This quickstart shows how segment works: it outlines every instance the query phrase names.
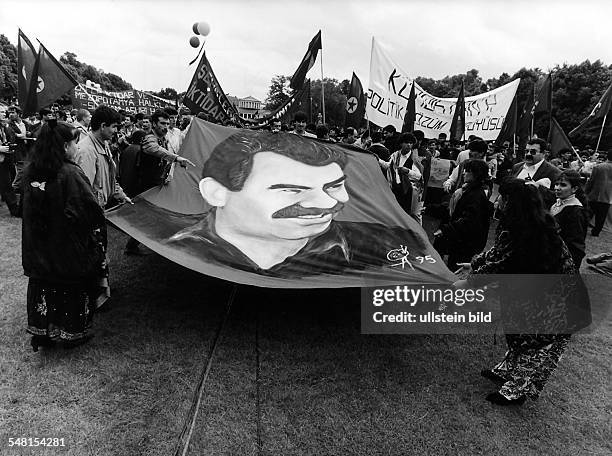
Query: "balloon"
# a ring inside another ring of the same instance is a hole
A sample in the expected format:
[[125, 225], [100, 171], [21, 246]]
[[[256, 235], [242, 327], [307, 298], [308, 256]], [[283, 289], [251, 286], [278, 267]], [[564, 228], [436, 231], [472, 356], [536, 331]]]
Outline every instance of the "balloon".
[[200, 44], [200, 41], [198, 37], [196, 36], [192, 36], [189, 41], [190, 45], [194, 48], [198, 48]]
[[197, 22], [193, 24], [192, 28], [193, 32], [197, 35], [201, 34], [200, 33], [198, 30], [198, 24]]
[[201, 22], [197, 23], [197, 29], [200, 35], [201, 34], [203, 36], [207, 36], [210, 32], [210, 25], [206, 22]]

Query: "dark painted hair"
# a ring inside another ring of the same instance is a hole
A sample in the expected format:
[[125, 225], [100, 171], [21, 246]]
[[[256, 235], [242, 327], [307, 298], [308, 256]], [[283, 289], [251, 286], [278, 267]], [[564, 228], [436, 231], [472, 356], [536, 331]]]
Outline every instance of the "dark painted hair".
[[347, 157], [340, 147], [297, 136], [292, 134], [263, 132], [240, 130], [217, 145], [204, 165], [201, 178], [212, 177], [231, 191], [240, 191], [251, 172], [253, 164], [253, 157], [259, 152], [272, 152], [311, 166], [324, 166], [336, 162], [343, 170], [347, 162]]

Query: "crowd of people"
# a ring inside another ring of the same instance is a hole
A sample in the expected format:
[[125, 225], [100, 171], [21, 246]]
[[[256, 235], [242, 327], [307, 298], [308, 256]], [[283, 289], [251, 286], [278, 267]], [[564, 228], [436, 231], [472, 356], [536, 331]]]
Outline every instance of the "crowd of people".
[[[188, 110], [180, 113], [172, 107], [149, 115], [119, 112], [107, 106], [100, 106], [92, 113], [84, 109], [67, 112], [55, 104], [41, 110], [37, 116], [21, 119], [22, 110], [16, 105], [10, 106], [0, 129], [0, 193], [12, 216], [22, 218], [22, 258], [25, 275], [29, 277], [27, 296], [28, 322], [27, 331], [32, 335], [31, 343], [35, 352], [41, 346], [52, 346], [59, 343], [66, 348], [76, 347], [91, 339], [90, 329], [94, 313], [105, 305], [110, 295], [109, 272], [106, 256], [107, 235], [104, 211], [119, 204], [132, 203], [131, 198], [172, 178], [173, 166], [193, 166], [192, 162], [177, 154], [190, 118]], [[134, 239], [129, 239], [125, 249], [127, 255], [145, 254]], [[176, 127], [182, 123], [183, 130]]]
[[[22, 120], [20, 107], [12, 105], [0, 129], [0, 193], [12, 216], [23, 218], [23, 267], [29, 279], [27, 295], [28, 325], [33, 350], [61, 343], [66, 349], [88, 342], [93, 315], [110, 298], [109, 271], [106, 259], [107, 237], [103, 211], [119, 204], [132, 203], [132, 197], [172, 179], [175, 166], [195, 166], [178, 152], [192, 116], [188, 110], [164, 109], [149, 116], [118, 111], [101, 105], [91, 113], [84, 109], [65, 111], [56, 105], [41, 110], [38, 115]], [[473, 136], [464, 143], [450, 143], [442, 133], [437, 139], [426, 139], [422, 131], [399, 133], [391, 124], [381, 129], [329, 128], [322, 124], [308, 126], [306, 114], [297, 112], [290, 127], [274, 119], [268, 129], [359, 147], [374, 154], [396, 200], [407, 215], [422, 223], [424, 209], [441, 221], [434, 234], [434, 246], [446, 259], [449, 269], [469, 273], [468, 278], [457, 282], [456, 286], [474, 285], [482, 274], [577, 274], [585, 253], [585, 241], [591, 216], [595, 216], [591, 234], [598, 237], [612, 202], [612, 153], [562, 151], [558, 158], [549, 155], [547, 142], [532, 137], [521, 151], [507, 143], [500, 147]], [[570, 334], [554, 332], [545, 334], [507, 334], [508, 352], [503, 361], [482, 375], [501, 383], [500, 389], [487, 398], [499, 405], [522, 403], [528, 397], [536, 399], [570, 339]], [[448, 177], [439, 187], [428, 186], [433, 159], [449, 160]], [[493, 246], [485, 251], [492, 218], [499, 219]], [[144, 254], [136, 240], [130, 239], [125, 248], [126, 255]], [[546, 301], [545, 310], [564, 318], [558, 302]]]
[[[401, 208], [420, 223], [425, 206], [441, 220], [434, 234], [434, 246], [446, 259], [449, 268], [468, 277], [455, 282], [456, 287], [473, 287], [492, 281], [491, 275], [517, 275], [537, 277], [543, 274], [567, 276], [562, 282], [573, 284], [573, 298], [543, 293], [536, 298], [515, 292], [518, 283], [502, 284], [502, 296], [514, 296], [502, 305], [508, 350], [503, 360], [492, 368], [482, 370], [481, 375], [499, 384], [499, 389], [487, 396], [487, 400], [498, 405], [523, 404], [527, 398], [536, 400], [569, 343], [572, 332], [588, 324], [589, 318], [584, 296], [576, 292], [581, 284], [570, 279], [577, 276], [584, 257], [588, 226], [594, 215], [591, 235], [599, 237], [612, 201], [612, 152], [595, 152], [589, 148], [579, 153], [572, 150], [561, 150], [557, 157], [551, 154], [547, 142], [534, 136], [528, 140], [522, 151], [506, 142], [500, 147], [472, 135], [467, 142], [450, 144], [443, 133], [437, 139], [425, 139], [423, 132], [398, 133], [392, 125], [376, 130], [347, 128], [340, 134], [321, 125], [314, 129], [319, 139], [362, 147], [375, 155]], [[451, 160], [449, 174], [441, 189], [428, 186], [433, 158]], [[494, 242], [491, 248], [485, 251], [491, 220], [495, 215], [498, 220]], [[610, 260], [612, 253], [605, 252], [587, 259], [591, 265]], [[526, 333], [527, 322], [537, 321], [546, 329]], [[294, 133], [303, 135], [304, 127], [296, 127]], [[515, 326], [517, 313], [523, 325]]]

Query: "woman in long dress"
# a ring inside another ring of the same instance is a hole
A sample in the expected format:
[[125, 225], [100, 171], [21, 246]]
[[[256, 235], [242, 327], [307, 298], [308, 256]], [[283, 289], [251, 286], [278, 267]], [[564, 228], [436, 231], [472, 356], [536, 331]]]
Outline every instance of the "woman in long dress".
[[[466, 279], [456, 282], [455, 287], [480, 287], [487, 283], [498, 281], [502, 306], [502, 317], [508, 350], [503, 360], [492, 368], [483, 370], [480, 374], [500, 384], [499, 390], [488, 395], [486, 400], [499, 405], [523, 404], [527, 398], [537, 399], [568, 345], [572, 331], [580, 328], [583, 316], [573, 307], [580, 301], [580, 284], [575, 283], [579, 278], [569, 251], [559, 235], [553, 218], [545, 206], [536, 187], [522, 180], [512, 178], [505, 181], [500, 187], [501, 203], [499, 208], [501, 216], [494, 244], [489, 250], [473, 258], [471, 263], [461, 263], [464, 271], [471, 272]], [[494, 276], [504, 274], [503, 279]]]
[[79, 135], [77, 130], [70, 124], [50, 120], [40, 131], [30, 165], [25, 169], [22, 236], [22, 259], [25, 275], [29, 277], [27, 295], [28, 333], [32, 334], [31, 345], [35, 352], [39, 346], [50, 346], [61, 340], [65, 349], [80, 345], [92, 338], [89, 333], [98, 292], [97, 282], [104, 264], [104, 256], [101, 233], [105, 223], [104, 214], [93, 195], [90, 184], [80, 167], [74, 163]]

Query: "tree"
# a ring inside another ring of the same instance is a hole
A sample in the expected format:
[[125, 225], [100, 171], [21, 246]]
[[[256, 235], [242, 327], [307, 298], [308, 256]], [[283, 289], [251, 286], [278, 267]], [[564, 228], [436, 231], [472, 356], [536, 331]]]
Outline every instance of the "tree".
[[[592, 63], [587, 60], [579, 64], [556, 66], [553, 71], [553, 99], [554, 115], [565, 132], [569, 132], [588, 116], [612, 81], [612, 66], [606, 66], [599, 60]], [[595, 148], [601, 127], [601, 122], [598, 122], [571, 139], [578, 145], [583, 146], [589, 145]], [[602, 140], [602, 145], [604, 149], [611, 146], [612, 129], [607, 121]]]
[[174, 88], [165, 88], [163, 89], [162, 89], [158, 92], [153, 92], [153, 95], [163, 98], [167, 100], [173, 101], [177, 100], [178, 96], [179, 96], [177, 92]]
[[290, 76], [276, 75], [272, 79], [268, 94], [265, 100], [265, 109], [272, 111], [277, 108], [286, 100], [291, 96], [291, 89], [289, 89], [289, 82], [291, 78]]
[[5, 35], [0, 34], [0, 96], [7, 98], [14, 96], [16, 94], [17, 82], [17, 50], [15, 46], [13, 46]]
[[71, 75], [80, 83], [84, 83], [89, 80], [100, 85], [103, 90], [112, 91], [122, 91], [132, 89], [132, 85], [122, 79], [121, 77], [111, 73], [106, 73], [89, 64], [83, 63], [78, 60], [76, 54], [69, 52], [65, 52], [59, 59], [62, 64]]
[[[327, 125], [340, 126], [344, 125], [344, 121], [345, 117], [347, 96], [351, 81], [345, 80], [341, 82], [332, 78], [324, 78], [325, 112], [326, 121]], [[321, 107], [321, 80], [316, 80], [311, 82], [311, 94], [312, 98], [313, 122], [316, 120], [318, 113], [322, 112]]]

